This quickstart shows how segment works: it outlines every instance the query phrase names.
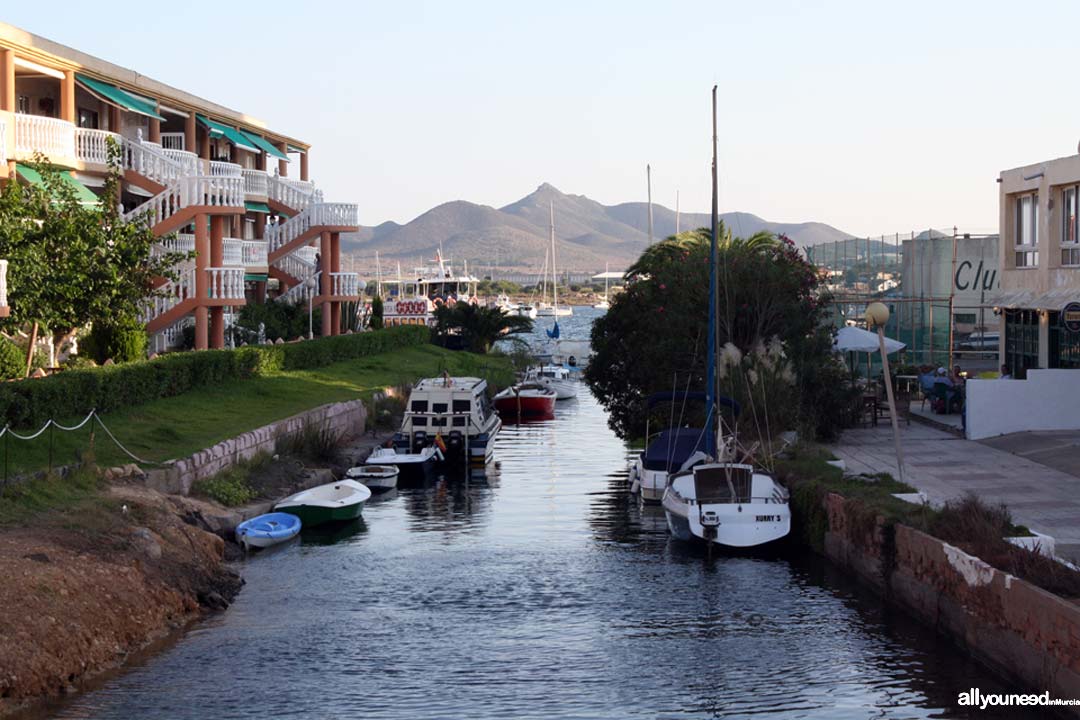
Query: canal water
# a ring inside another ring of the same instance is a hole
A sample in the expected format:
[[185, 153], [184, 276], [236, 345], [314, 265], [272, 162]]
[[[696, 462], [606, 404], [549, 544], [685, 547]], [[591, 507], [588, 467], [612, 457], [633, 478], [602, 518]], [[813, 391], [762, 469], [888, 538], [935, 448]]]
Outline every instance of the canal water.
[[975, 686], [986, 692], [1009, 692], [949, 644], [895, 612], [817, 559], [797, 553], [773, 557], [708, 557], [669, 538], [659, 508], [640, 508], [627, 492], [625, 467], [630, 452], [608, 431], [603, 410], [583, 387], [580, 399], [560, 404], [555, 420], [504, 428], [498, 439], [495, 466], [485, 479], [449, 478], [399, 490], [366, 506], [362, 522], [316, 534], [249, 559], [241, 567], [247, 584], [230, 610], [195, 626], [180, 641], [94, 690], [52, 710], [60, 718], [738, 718], [965, 718], [1024, 717], [1016, 712], [970, 711], [957, 705], [958, 694]]

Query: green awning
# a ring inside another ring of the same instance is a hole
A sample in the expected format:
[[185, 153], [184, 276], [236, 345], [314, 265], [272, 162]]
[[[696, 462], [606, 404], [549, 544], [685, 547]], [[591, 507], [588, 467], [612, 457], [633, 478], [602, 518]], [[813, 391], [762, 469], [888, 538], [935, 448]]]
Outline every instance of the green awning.
[[269, 279], [267, 274], [258, 274], [246, 273], [244, 277], [245, 281], [254, 282], [265, 282]]
[[[85, 206], [99, 206], [101, 202], [97, 195], [65, 171], [58, 171], [58, 175], [61, 180], [71, 186], [79, 203]], [[36, 169], [25, 164], [17, 163], [16, 168], [17, 172], [24, 180], [33, 185], [45, 186], [44, 179]]]
[[238, 148], [252, 152], [260, 152], [259, 148], [256, 147], [237, 129], [212, 120], [202, 115], [197, 115], [197, 119], [208, 131], [213, 139], [223, 137]]
[[105, 102], [119, 107], [125, 110], [160, 120], [166, 120], [157, 111], [155, 105], [133, 95], [111, 84], [76, 73], [76, 80], [87, 90]]
[[241, 130], [241, 134], [250, 141], [260, 148], [269, 155], [286, 161], [290, 160], [288, 156], [282, 152], [270, 142], [260, 136]]
[[271, 212], [267, 204], [262, 202], [258, 202], [246, 201], [245, 204], [246, 211], [268, 214]]

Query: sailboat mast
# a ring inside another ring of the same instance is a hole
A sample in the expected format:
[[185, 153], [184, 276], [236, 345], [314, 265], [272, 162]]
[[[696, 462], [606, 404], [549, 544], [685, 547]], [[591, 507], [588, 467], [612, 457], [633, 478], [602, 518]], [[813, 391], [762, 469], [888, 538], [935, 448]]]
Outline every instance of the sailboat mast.
[[382, 298], [381, 277], [381, 265], [379, 257], [379, 253], [380, 252], [376, 251], [377, 275], [377, 285], [376, 292], [379, 297]]
[[648, 242], [650, 246], [653, 242], [654, 237], [653, 226], [653, 212], [651, 196], [651, 166], [647, 163], [647, 187], [648, 209]]
[[550, 228], [550, 241], [552, 261], [551, 267], [553, 290], [553, 303], [555, 311], [556, 318], [558, 314], [558, 306], [557, 283], [555, 254], [556, 254], [554, 219], [553, 212], [553, 202], [549, 202]]
[[713, 418], [717, 430], [715, 435], [708, 434], [708, 454], [718, 458], [719, 438], [721, 425], [719, 417], [718, 382], [716, 367], [718, 356], [718, 341], [717, 324], [719, 312], [718, 303], [717, 271], [718, 259], [718, 208], [717, 137], [717, 103], [716, 98], [717, 86], [713, 85], [712, 94], [712, 165], [711, 169], [712, 187], [711, 236], [710, 250], [709, 313], [707, 367], [707, 407]]

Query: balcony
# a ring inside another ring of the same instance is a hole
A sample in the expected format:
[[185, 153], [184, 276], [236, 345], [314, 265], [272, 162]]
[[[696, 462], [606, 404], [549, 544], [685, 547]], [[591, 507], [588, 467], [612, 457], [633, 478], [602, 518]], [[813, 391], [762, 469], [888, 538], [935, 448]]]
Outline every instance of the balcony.
[[31, 160], [35, 152], [39, 152], [51, 160], [75, 157], [75, 124], [49, 117], [17, 113], [14, 116], [15, 136], [15, 155]]
[[219, 267], [206, 269], [208, 276], [209, 283], [208, 298], [215, 300], [237, 300], [242, 302], [245, 297], [244, 269], [236, 267]]
[[249, 196], [254, 196], [265, 199], [268, 195], [269, 177], [265, 171], [244, 169], [242, 173], [245, 185], [245, 194]]
[[258, 240], [241, 240], [241, 264], [245, 267], [267, 268], [268, 264], [268, 246], [266, 241]]
[[209, 175], [213, 177], [242, 178], [242, 169], [240, 165], [228, 162], [216, 161], [209, 161]]
[[358, 297], [360, 295], [359, 286], [359, 275], [356, 273], [330, 273], [331, 283], [331, 294], [334, 296]]
[[[233, 267], [255, 267], [264, 268], [268, 265], [267, 256], [267, 242], [258, 240], [247, 240], [232, 238], [224, 238], [222, 265]], [[195, 251], [195, 235], [188, 233], [181, 233], [174, 236], [164, 238], [154, 247], [154, 252], [159, 255], [169, 252], [186, 253]]]
[[83, 162], [90, 164], [107, 165], [109, 160], [108, 155], [108, 138], [112, 138], [118, 143], [122, 142], [120, 136], [115, 133], [100, 130], [84, 128], [75, 128], [75, 158]]
[[5, 117], [0, 116], [0, 166], [6, 165], [7, 161], [7, 130], [8, 122]]

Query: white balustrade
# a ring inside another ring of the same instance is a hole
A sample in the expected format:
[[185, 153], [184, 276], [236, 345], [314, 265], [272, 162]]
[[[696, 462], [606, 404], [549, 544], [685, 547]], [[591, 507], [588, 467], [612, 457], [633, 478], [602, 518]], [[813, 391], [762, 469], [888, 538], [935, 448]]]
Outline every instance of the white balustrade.
[[7, 283], [6, 279], [8, 264], [8, 260], [2, 259], [0, 262], [0, 306], [7, 306]]
[[165, 221], [184, 208], [195, 206], [243, 208], [244, 204], [243, 178], [196, 176], [182, 178], [169, 184], [165, 190], [129, 212], [124, 214], [123, 219], [128, 222], [144, 216], [151, 227]]
[[20, 113], [15, 113], [15, 152], [28, 155], [39, 152], [50, 159], [69, 158], [75, 157], [75, 127], [72, 123], [54, 118]]
[[166, 185], [185, 176], [190, 173], [178, 161], [170, 157], [164, 151], [154, 144], [123, 138], [122, 143], [122, 167], [126, 170], [131, 170], [159, 184]]
[[75, 128], [76, 158], [84, 162], [106, 165], [109, 161], [108, 152], [108, 138], [113, 138], [118, 144], [122, 142], [121, 138], [118, 134], [106, 131], [86, 128]]
[[268, 263], [268, 251], [266, 242], [259, 240], [242, 240], [241, 250], [242, 265], [246, 267], [266, 267]]
[[295, 304], [301, 302], [306, 302], [312, 297], [318, 294], [321, 273], [316, 273], [310, 280], [306, 280], [290, 287], [287, 291], [278, 296], [277, 300]]
[[359, 296], [359, 275], [356, 273], [331, 273], [331, 294], [335, 296], [344, 296], [355, 297]]
[[215, 161], [209, 161], [209, 174], [214, 177], [242, 178], [242, 169], [240, 165], [231, 162]]
[[315, 256], [319, 253], [318, 248], [309, 245], [309, 246], [302, 247], [297, 249], [290, 254], [308, 262], [313, 266], [315, 261]]
[[181, 132], [163, 132], [161, 135], [161, 145], [164, 150], [176, 150], [181, 151], [185, 150], [185, 133]]
[[228, 266], [243, 266], [243, 255], [242, 251], [243, 241], [238, 239], [227, 238], [223, 240], [223, 257], [222, 264]]
[[280, 225], [266, 227], [265, 236], [272, 251], [284, 246], [296, 239], [314, 227], [324, 226], [337, 227], [354, 227], [358, 225], [358, 206], [352, 203], [320, 203], [311, 205], [303, 211]]
[[268, 198], [298, 212], [305, 210], [315, 199], [314, 187], [312, 183], [291, 180], [274, 175], [268, 175]]
[[181, 233], [160, 238], [158, 242], [152, 249], [153, 254], [158, 255], [169, 253], [186, 253], [195, 251], [195, 236], [192, 234]]
[[245, 183], [245, 194], [263, 197], [267, 197], [268, 193], [269, 177], [265, 171], [257, 170], [243, 169], [242, 173]]
[[7, 136], [8, 128], [6, 119], [4, 117], [0, 117], [0, 164], [3, 164], [7, 162]]
[[170, 310], [182, 301], [195, 297], [196, 287], [196, 272], [193, 266], [180, 270], [176, 280], [170, 281], [157, 290], [149, 300], [145, 309], [143, 319], [144, 323], [148, 323]]
[[316, 270], [313, 260], [310, 261], [298, 256], [297, 253], [291, 253], [273, 262], [275, 266], [285, 273], [299, 280], [303, 281], [311, 277], [315, 274]]
[[244, 268], [237, 268], [218, 267], [206, 269], [209, 283], [208, 297], [212, 299], [243, 300], [245, 296]]

